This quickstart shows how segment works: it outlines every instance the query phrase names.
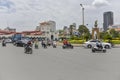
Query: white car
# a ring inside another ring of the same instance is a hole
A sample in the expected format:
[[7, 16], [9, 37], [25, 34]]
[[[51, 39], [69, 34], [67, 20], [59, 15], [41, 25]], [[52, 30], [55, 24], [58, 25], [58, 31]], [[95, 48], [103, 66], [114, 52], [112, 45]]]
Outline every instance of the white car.
[[102, 42], [98, 40], [90, 40], [86, 42], [83, 44], [83, 47], [87, 48], [91, 48], [95, 46], [96, 46], [97, 41], [98, 42], [103, 44], [101, 45], [105, 46], [103, 47], [108, 49], [111, 48], [111, 44], [109, 43]]
[[5, 39], [5, 42], [8, 43], [12, 43], [12, 40], [10, 39]]

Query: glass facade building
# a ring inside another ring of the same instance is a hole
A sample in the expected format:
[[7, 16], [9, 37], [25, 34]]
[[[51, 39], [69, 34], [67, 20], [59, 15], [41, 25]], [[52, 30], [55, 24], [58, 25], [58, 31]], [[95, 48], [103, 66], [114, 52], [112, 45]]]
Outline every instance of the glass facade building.
[[104, 31], [107, 31], [108, 27], [113, 25], [114, 24], [113, 17], [113, 12], [109, 11], [110, 12], [104, 12], [103, 17], [103, 27]]

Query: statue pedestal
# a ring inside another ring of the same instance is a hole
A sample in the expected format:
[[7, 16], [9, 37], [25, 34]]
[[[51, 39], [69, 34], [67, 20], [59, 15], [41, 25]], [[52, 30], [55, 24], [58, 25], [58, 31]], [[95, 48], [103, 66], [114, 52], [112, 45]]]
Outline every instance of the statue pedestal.
[[[99, 28], [95, 27], [93, 28], [92, 29], [92, 39], [100, 39]], [[96, 35], [94, 37], [94, 35], [96, 31]]]

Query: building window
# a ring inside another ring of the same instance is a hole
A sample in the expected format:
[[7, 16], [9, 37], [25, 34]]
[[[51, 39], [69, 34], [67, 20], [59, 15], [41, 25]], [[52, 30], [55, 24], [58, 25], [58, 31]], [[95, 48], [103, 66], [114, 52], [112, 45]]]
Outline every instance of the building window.
[[49, 27], [47, 27], [47, 30], [49, 30]]
[[42, 29], [43, 30], [44, 30], [43, 26]]

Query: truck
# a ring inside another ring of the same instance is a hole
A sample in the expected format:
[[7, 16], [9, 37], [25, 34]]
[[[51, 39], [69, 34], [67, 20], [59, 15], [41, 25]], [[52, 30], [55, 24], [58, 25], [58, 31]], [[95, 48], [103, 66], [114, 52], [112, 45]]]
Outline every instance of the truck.
[[12, 36], [12, 41], [13, 43], [17, 41], [22, 39], [22, 34], [21, 33], [17, 33]]

